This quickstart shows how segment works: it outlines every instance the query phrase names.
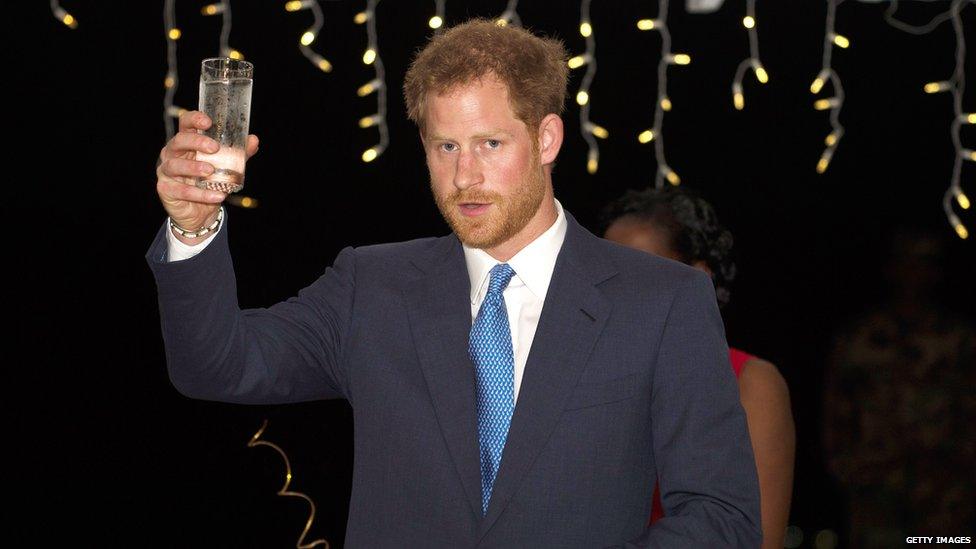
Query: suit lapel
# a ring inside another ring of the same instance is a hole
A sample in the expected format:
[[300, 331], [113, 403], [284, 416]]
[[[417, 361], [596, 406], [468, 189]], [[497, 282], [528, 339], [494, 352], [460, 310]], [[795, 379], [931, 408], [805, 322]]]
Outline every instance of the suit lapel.
[[514, 495], [524, 475], [546, 443], [559, 419], [567, 399], [577, 383], [584, 365], [610, 314], [611, 304], [594, 285], [615, 275], [608, 259], [594, 246], [596, 237], [586, 231], [567, 213], [568, 226], [565, 240], [557, 260], [543, 309], [527, 362], [517, 402], [487, 514], [482, 524], [481, 535], [486, 534]]
[[414, 263], [423, 274], [407, 283], [405, 294], [414, 342], [438, 422], [472, 508], [476, 516], [481, 517], [481, 485], [476, 410], [475, 372], [467, 351], [471, 324], [470, 285], [462, 249], [455, 236], [441, 238], [428, 256], [418, 258]]

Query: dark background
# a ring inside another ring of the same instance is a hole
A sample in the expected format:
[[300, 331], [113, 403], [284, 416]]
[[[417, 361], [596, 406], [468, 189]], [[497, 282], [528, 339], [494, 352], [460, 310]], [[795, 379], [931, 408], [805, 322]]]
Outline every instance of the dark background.
[[[153, 279], [142, 257], [165, 217], [154, 190], [156, 157], [165, 140], [162, 107], [166, 47], [161, 2], [63, 2], [81, 23], [73, 32], [54, 20], [43, 2], [3, 22], [11, 70], [4, 117], [15, 147], [6, 150], [8, 223], [6, 227], [8, 300], [14, 303], [7, 367], [10, 394], [5, 447], [19, 465], [8, 467], [16, 538], [106, 545], [291, 547], [307, 516], [304, 501], [274, 496], [284, 479], [281, 461], [271, 449], [245, 446], [264, 418], [271, 421], [265, 437], [287, 450], [295, 476], [292, 488], [312, 495], [319, 509], [312, 533], [341, 545], [350, 486], [352, 412], [344, 402], [320, 402], [280, 407], [246, 407], [189, 400], [176, 393], [166, 376]], [[847, 132], [825, 176], [813, 171], [829, 129], [826, 113], [813, 110], [808, 85], [820, 68], [825, 2], [759, 2], [759, 51], [772, 80], [764, 87], [746, 75], [746, 111], [732, 110], [730, 88], [735, 68], [748, 54], [743, 2], [729, 1], [717, 14], [693, 15], [674, 2], [670, 18], [674, 51], [691, 53], [693, 64], [670, 69], [669, 91], [675, 109], [665, 117], [666, 158], [686, 183], [709, 199], [735, 236], [739, 274], [726, 315], [729, 342], [777, 363], [790, 385], [798, 437], [796, 477], [791, 522], [806, 533], [806, 547], [823, 528], [844, 533], [846, 511], [837, 486], [825, 472], [820, 437], [823, 366], [829, 340], [841, 324], [879, 299], [885, 241], [896, 226], [931, 228], [948, 240], [944, 304], [973, 318], [974, 242], [956, 239], [940, 208], [954, 153], [950, 140], [951, 95], [923, 95], [922, 84], [951, 76], [955, 41], [948, 23], [926, 36], [907, 35], [884, 24], [881, 5], [847, 2], [838, 9], [837, 31], [852, 38], [852, 48], [835, 52], [834, 61], [848, 96], [841, 118]], [[317, 277], [342, 247], [447, 233], [428, 192], [426, 169], [415, 128], [405, 119], [399, 87], [411, 54], [424, 43], [434, 2], [381, 2], [377, 14], [379, 45], [389, 84], [390, 147], [375, 163], [362, 164], [360, 153], [377, 142], [375, 129], [359, 130], [357, 120], [376, 111], [375, 96], [358, 98], [354, 89], [374, 76], [359, 60], [366, 43], [365, 28], [351, 21], [366, 2], [322, 2], [326, 25], [313, 47], [334, 63], [334, 73], [323, 74], [299, 54], [298, 39], [313, 20], [310, 12], [286, 13], [281, 2], [235, 2], [231, 44], [256, 65], [251, 128], [262, 139], [261, 151], [248, 165], [245, 193], [260, 200], [257, 210], [230, 209], [231, 239], [242, 306], [265, 306], [290, 296]], [[587, 175], [574, 95], [583, 71], [573, 71], [566, 116], [566, 138], [554, 178], [557, 197], [584, 225], [596, 230], [601, 207], [626, 189], [652, 185], [655, 166], [652, 146], [638, 144], [635, 136], [652, 122], [659, 35], [635, 30], [635, 19], [656, 16], [656, 4], [629, 0], [592, 3], [599, 69], [591, 91], [591, 120], [608, 128], [598, 175]], [[199, 16], [200, 2], [178, 2], [180, 106], [195, 107], [200, 59], [217, 55], [220, 18]], [[519, 10], [524, 25], [564, 39], [571, 53], [583, 52], [577, 3], [525, 1]], [[447, 2], [447, 23], [501, 14], [505, 1]], [[919, 24], [948, 7], [948, 2], [913, 3], [904, 7], [905, 18]], [[967, 162], [962, 179], [975, 199], [974, 168]], [[976, 8], [964, 11], [964, 25], [976, 29]], [[976, 145], [973, 128], [966, 128], [963, 141]], [[976, 217], [967, 211], [964, 220], [976, 233]], [[963, 105], [976, 112], [971, 92]], [[966, 71], [976, 85], [971, 58]]]

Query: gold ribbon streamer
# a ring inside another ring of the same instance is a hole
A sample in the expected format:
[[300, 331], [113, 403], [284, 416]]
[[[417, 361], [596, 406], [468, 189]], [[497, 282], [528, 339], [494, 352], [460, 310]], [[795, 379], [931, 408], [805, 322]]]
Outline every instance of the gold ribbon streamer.
[[296, 548], [301, 549], [307, 549], [322, 545], [327, 549], [331, 546], [325, 539], [318, 539], [309, 543], [304, 542], [305, 537], [310, 529], [315, 517], [315, 505], [311, 498], [303, 493], [288, 490], [292, 477], [290, 463], [287, 456], [283, 450], [275, 444], [261, 439], [261, 437], [268, 425], [268, 421], [264, 420], [262, 425], [258, 431], [253, 435], [247, 445], [252, 448], [258, 446], [267, 446], [273, 449], [280, 454], [285, 464], [286, 474], [284, 485], [276, 494], [280, 496], [287, 496], [301, 498], [308, 502], [310, 509], [310, 513], [304, 528], [301, 533], [296, 544]]

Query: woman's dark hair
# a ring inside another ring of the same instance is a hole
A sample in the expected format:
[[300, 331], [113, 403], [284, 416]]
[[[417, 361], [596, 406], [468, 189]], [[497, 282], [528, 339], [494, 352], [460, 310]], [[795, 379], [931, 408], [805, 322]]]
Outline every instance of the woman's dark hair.
[[713, 207], [692, 190], [682, 187], [666, 187], [628, 191], [621, 197], [607, 206], [603, 213], [603, 232], [615, 221], [624, 217], [633, 217], [649, 222], [666, 234], [671, 248], [683, 262], [690, 265], [702, 260], [711, 270], [719, 305], [723, 306], [728, 303], [730, 296], [729, 286], [735, 276], [736, 270], [731, 254], [733, 239], [731, 233], [719, 223]]

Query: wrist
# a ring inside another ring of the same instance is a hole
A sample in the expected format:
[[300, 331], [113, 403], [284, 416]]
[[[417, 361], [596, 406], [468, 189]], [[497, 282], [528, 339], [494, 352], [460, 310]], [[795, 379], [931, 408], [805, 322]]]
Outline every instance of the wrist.
[[215, 218], [202, 226], [194, 229], [188, 229], [179, 225], [171, 217], [169, 220], [170, 229], [173, 233], [181, 242], [191, 245], [201, 242], [205, 236], [211, 235], [217, 231], [222, 223], [224, 215], [223, 207], [217, 210]]

